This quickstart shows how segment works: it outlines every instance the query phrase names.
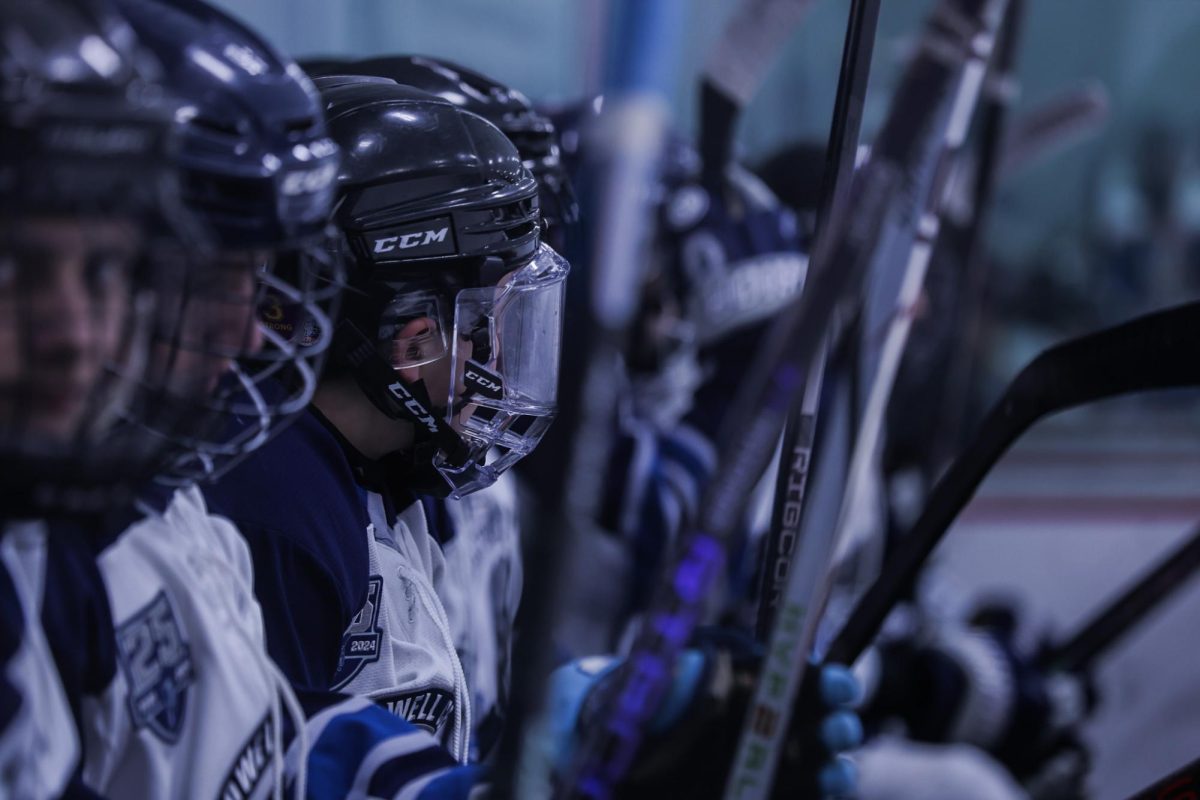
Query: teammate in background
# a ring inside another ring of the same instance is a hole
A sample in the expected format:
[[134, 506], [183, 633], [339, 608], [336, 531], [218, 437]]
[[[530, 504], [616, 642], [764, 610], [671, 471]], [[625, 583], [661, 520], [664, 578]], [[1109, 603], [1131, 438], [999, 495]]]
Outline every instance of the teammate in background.
[[148, 358], [147, 317], [155, 296], [152, 280], [136, 267], [148, 248], [148, 212], [170, 207], [171, 165], [166, 156], [174, 106], [155, 100], [152, 67], [136, 50], [128, 29], [101, 4], [49, 1], [0, 6], [0, 137], [6, 142], [0, 157], [0, 561], [0, 796], [28, 798], [59, 797], [77, 770], [80, 747], [66, 693], [58, 679], [41, 621], [47, 563], [47, 529], [53, 521], [99, 514], [128, 498], [129, 487], [145, 477], [163, 451], [142, 437], [129, 437], [118, 423], [132, 411], [128, 400]]

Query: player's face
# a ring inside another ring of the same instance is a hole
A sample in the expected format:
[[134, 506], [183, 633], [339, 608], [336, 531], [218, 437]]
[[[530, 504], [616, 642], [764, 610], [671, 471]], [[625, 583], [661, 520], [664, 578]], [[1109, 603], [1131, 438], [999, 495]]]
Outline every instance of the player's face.
[[130, 275], [142, 241], [134, 224], [113, 220], [39, 217], [10, 222], [0, 234], [0, 425], [19, 436], [63, 442], [79, 432], [94, 401], [106, 366], [118, 358], [130, 304]]
[[189, 265], [176, 302], [166, 304], [166, 311], [160, 320], [157, 354], [161, 366], [167, 370], [166, 385], [176, 394], [211, 393], [237, 356], [256, 353], [262, 345], [262, 337], [256, 318], [256, 276], [269, 257], [268, 253], [247, 251], [223, 252], [202, 266]]
[[[461, 376], [465, 373], [464, 368], [468, 360], [479, 360], [480, 356], [476, 354], [475, 338], [482, 335], [491, 339], [491, 352], [482, 363], [489, 368], [494, 366], [495, 356], [500, 350], [496, 332], [490, 328], [486, 331], [458, 332], [453, 361], [449, 355], [417, 368], [400, 369], [402, 377], [411, 381], [419, 379], [423, 382], [435, 406], [440, 412], [444, 412], [453, 375], [459, 376], [455, 386], [455, 404], [466, 395], [466, 387]], [[436, 335], [437, 320], [424, 318], [409, 324], [394, 344], [393, 361], [412, 357], [404, 349], [403, 343], [418, 335]], [[494, 290], [496, 297], [500, 296], [516, 271], [511, 271], [500, 278]], [[475, 404], [468, 404], [457, 413], [463, 416], [469, 416]]]
[[[442, 357], [418, 367], [403, 367], [398, 369], [399, 374], [406, 380], [411, 382], [422, 381], [436, 410], [443, 412], [452, 376], [452, 362], [449, 352]], [[407, 322], [393, 343], [393, 360], [397, 361], [412, 357], [405, 342], [415, 337], [438, 336], [438, 321], [428, 316]], [[469, 342], [466, 349], [460, 346], [457, 360], [461, 366], [470, 355]]]

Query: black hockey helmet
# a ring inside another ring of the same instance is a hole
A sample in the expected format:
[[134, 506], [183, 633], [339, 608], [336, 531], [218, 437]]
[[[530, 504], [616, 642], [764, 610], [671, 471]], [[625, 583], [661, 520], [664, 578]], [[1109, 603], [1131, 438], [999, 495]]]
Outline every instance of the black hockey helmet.
[[[352, 255], [342, 322], [338, 326], [333, 357], [341, 368], [352, 372], [361, 388], [386, 415], [412, 423], [418, 435], [415, 448], [390, 460], [415, 488], [432, 493], [463, 495], [488, 484], [536, 445], [554, 415], [566, 262], [540, 241], [537, 184], [512, 143], [489, 121], [420, 90], [396, 83], [329, 80], [322, 92], [331, 133], [346, 154], [338, 180], [340, 199], [335, 217]], [[447, 386], [427, 388], [423, 381], [402, 379], [401, 371], [437, 362], [447, 358], [452, 376]], [[408, 330], [412, 320], [433, 320], [432, 329]]]
[[158, 63], [138, 45], [132, 29], [107, 3], [67, 0], [34, 2], [0, 5], [0, 77], [4, 82], [2, 117], [5, 147], [0, 148], [0, 204], [8, 215], [29, 212], [143, 213], [170, 201], [176, 173], [169, 163], [174, 105], [163, 99]]
[[542, 219], [547, 228], [544, 238], [559, 250], [564, 251], [558, 236], [567, 234], [563, 228], [578, 222], [578, 203], [563, 165], [556, 130], [550, 119], [538, 111], [522, 93], [475, 71], [445, 59], [418, 55], [398, 55], [365, 59], [343, 67], [339, 71], [383, 76], [438, 96], [451, 103], [481, 116], [496, 125], [515, 145], [524, 163], [539, 183]]
[[0, 510], [6, 517], [93, 512], [128, 502], [136, 488], [153, 475], [170, 450], [163, 441], [126, 422], [141, 411], [131, 399], [150, 359], [154, 305], [162, 291], [158, 273], [144, 265], [150, 234], [182, 236], [191, 230], [178, 202], [178, 177], [172, 157], [175, 105], [164, 99], [154, 60], [138, 48], [133, 32], [111, 6], [97, 0], [29, 0], [0, 4], [0, 194]]
[[212, 226], [220, 247], [294, 246], [295, 242], [314, 239], [325, 243], [339, 153], [326, 131], [316, 90], [298, 65], [282, 55], [245, 25], [201, 0], [117, 0], [138, 35], [165, 65], [168, 86], [185, 101], [180, 159], [187, 176], [185, 200]]
[[213, 252], [189, 255], [183, 266], [186, 276], [177, 316], [185, 315], [184, 303], [208, 302], [206, 317], [216, 325], [181, 331], [180, 348], [209, 362], [209, 375], [198, 376], [211, 383], [213, 368], [221, 373], [215, 393], [197, 390], [179, 375], [161, 384], [174, 390], [156, 402], [167, 407], [187, 403], [198, 425], [178, 438], [186, 451], [173, 471], [185, 480], [214, 476], [273, 435], [308, 404], [330, 336], [332, 307], [340, 293], [341, 271], [335, 232], [330, 220], [341, 153], [327, 132], [317, 91], [302, 70], [243, 24], [200, 0], [117, 0], [141, 39], [163, 62], [167, 88], [182, 100], [179, 163], [184, 173], [183, 201], [202, 221], [214, 244]]

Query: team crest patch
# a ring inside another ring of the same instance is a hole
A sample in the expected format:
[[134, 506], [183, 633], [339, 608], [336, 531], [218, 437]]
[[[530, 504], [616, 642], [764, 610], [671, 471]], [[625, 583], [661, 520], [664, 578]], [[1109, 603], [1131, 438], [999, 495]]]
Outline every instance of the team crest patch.
[[368, 595], [363, 607], [354, 618], [343, 636], [337, 669], [334, 677], [333, 690], [340, 690], [356, 677], [367, 664], [378, 661], [383, 634], [378, 626], [378, 621], [382, 591], [382, 579], [378, 576], [370, 576], [368, 583]]
[[116, 639], [119, 662], [129, 688], [128, 705], [135, 729], [148, 728], [167, 744], [175, 744], [181, 732], [186, 710], [188, 688], [195, 680], [189, 647], [183, 638], [172, 607], [165, 592], [160, 591], [150, 602], [117, 628]]

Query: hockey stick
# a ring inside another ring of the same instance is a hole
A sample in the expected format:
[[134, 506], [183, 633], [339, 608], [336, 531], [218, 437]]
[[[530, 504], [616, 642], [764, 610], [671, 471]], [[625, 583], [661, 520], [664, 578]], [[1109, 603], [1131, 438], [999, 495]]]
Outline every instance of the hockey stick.
[[925, 561], [994, 464], [1026, 429], [1043, 417], [1084, 404], [1119, 395], [1200, 384], [1200, 302], [1194, 302], [1149, 315], [1049, 348], [1021, 371], [989, 413], [972, 441], [958, 456], [931, 493], [925, 509], [867, 593], [860, 600], [828, 651], [827, 659], [839, 663], [853, 663], [877, 633], [885, 617], [912, 584]]
[[[748, 0], [734, 13], [706, 66], [700, 97], [701, 119], [699, 149], [708, 175], [720, 175], [732, 152], [735, 122], [742, 106], [749, 102], [780, 48], [811, 7], [812, 0]], [[778, 596], [778, 584], [786, 571], [798, 526], [811, 453], [817, 403], [820, 396], [825, 357], [823, 350], [810, 368], [801, 405], [789, 417], [784, 430], [784, 447], [779, 469], [768, 547], [762, 558], [758, 626], [761, 638], [765, 638]], [[844, 202], [852, 177], [875, 36], [879, 0], [852, 0], [841, 64], [816, 228], [818, 237], [827, 232], [829, 213], [836, 202]]]
[[[948, 191], [950, 172], [965, 141], [987, 71], [996, 33], [1006, 6], [1003, 1], [981, 9], [983, 15], [969, 24], [977, 27], [960, 57], [961, 71], [952, 103], [938, 130], [943, 139], [925, 164], [916, 165], [918, 178], [914, 208], [901, 211], [901, 241], [914, 236], [898, 287], [885, 273], [892, 269], [890, 253], [881, 252], [874, 278], [892, 306], [885, 342], [879, 354], [849, 464], [844, 492], [816, 494], [810, 520], [806, 520], [783, 596], [779, 623], [772, 629], [764, 660], [764, 669], [750, 705], [726, 797], [765, 797], [771, 788], [770, 772], [779, 757], [794, 704], [816, 636], [821, 611], [832, 585], [830, 558], [838, 544], [845, 541], [855, 512], [862, 504], [878, 456], [886, 407], [912, 320], [907, 310], [915, 305], [938, 232], [941, 212]], [[772, 727], [761, 724], [764, 718], [777, 721]], [[833, 526], [825, 521], [830, 514], [836, 514]]]
[[[771, 628], [800, 528], [815, 437], [816, 419], [826, 362], [826, 353], [823, 349], [809, 368], [800, 406], [791, 412], [785, 425], [769, 532], [762, 559], [756, 633], [759, 640], [765, 642]], [[852, 180], [871, 65], [880, 0], [853, 0], [849, 15], [838, 86], [827, 150], [822, 194], [817, 214], [816, 240], [827, 236], [832, 209], [843, 205]]]
[[1155, 568], [1096, 614], [1069, 639], [1053, 647], [1039, 659], [1043, 669], [1070, 672], [1083, 672], [1101, 655], [1108, 650], [1152, 611], [1185, 585], [1200, 567], [1200, 527], [1185, 542], [1159, 561]]
[[1129, 797], [1128, 800], [1196, 800], [1200, 795], [1200, 758], [1170, 774], [1143, 790]]
[[701, 501], [700, 524], [686, 529], [631, 652], [613, 676], [593, 722], [582, 733], [568, 777], [573, 796], [608, 797], [631, 765], [648, 723], [670, 688], [674, 663], [702, 615], [706, 601], [723, 572], [725, 551], [753, 488], [773, 454], [788, 410], [803, 388], [802, 368], [813, 359], [837, 309], [856, 297], [886, 219], [898, 209], [912, 208], [913, 174], [941, 150], [945, 120], [958, 89], [967, 54], [977, 42], [979, 15], [1003, 4], [1003, 0], [942, 0], [930, 20], [925, 49], [905, 74], [874, 157], [854, 179], [847, 213], [834, 208], [831, 235], [818, 243], [812, 259], [820, 266], [807, 289], [779, 315], [737, 396], [720, 437], [720, 464]]

